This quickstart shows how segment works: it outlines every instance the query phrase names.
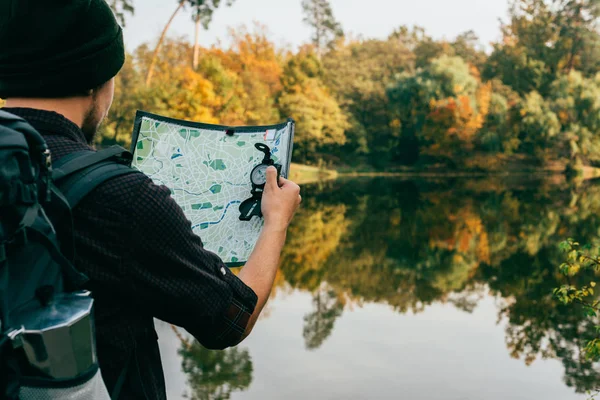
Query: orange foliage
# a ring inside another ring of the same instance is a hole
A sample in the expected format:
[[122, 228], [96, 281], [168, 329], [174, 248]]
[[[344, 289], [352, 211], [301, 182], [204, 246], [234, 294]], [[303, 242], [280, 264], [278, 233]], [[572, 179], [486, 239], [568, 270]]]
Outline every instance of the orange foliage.
[[239, 31], [229, 30], [233, 43], [230, 49], [225, 51], [217, 48], [211, 49], [212, 54], [220, 58], [224, 66], [229, 70], [234, 72], [239, 76], [247, 76], [268, 86], [270, 95], [273, 95], [282, 89], [281, 82], [282, 68], [274, 44], [268, 40], [264, 27], [258, 27], [257, 33], [250, 33], [243, 29]]
[[[477, 133], [483, 126], [489, 110], [492, 92], [492, 87], [490, 82], [479, 86], [474, 99], [468, 95], [460, 95], [456, 97], [451, 97], [439, 100], [432, 99], [430, 102], [430, 112], [428, 115], [429, 124], [433, 133], [439, 132], [443, 137], [431, 137], [438, 145], [438, 149], [445, 146], [447, 151], [451, 150], [443, 144], [445, 140], [458, 140], [464, 150], [470, 150], [473, 146], [473, 139]], [[435, 150], [432, 146], [429, 151]]]
[[[488, 234], [479, 215], [472, 210], [470, 205], [459, 211], [456, 215], [451, 215], [447, 218], [454, 226], [453, 233], [448, 232], [444, 233], [439, 231], [431, 236], [430, 247], [436, 247], [448, 250], [455, 250], [466, 256], [471, 255], [479, 263], [490, 263], [490, 254]], [[439, 235], [451, 235], [445, 237]]]

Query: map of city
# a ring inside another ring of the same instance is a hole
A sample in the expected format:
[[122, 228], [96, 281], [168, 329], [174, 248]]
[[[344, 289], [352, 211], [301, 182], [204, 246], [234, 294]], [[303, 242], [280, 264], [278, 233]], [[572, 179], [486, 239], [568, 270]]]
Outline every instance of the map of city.
[[192, 224], [193, 231], [200, 236], [206, 249], [219, 255], [229, 267], [241, 265], [247, 261], [259, 237], [263, 224], [263, 218], [254, 217], [248, 222], [240, 221], [239, 205], [251, 195], [250, 173], [255, 166], [261, 163], [264, 155], [254, 147], [256, 143], [264, 143], [271, 149], [273, 161], [282, 165], [281, 175], [287, 178], [290, 165], [294, 131], [293, 120], [278, 125], [264, 126], [229, 127], [176, 120], [143, 112], [137, 112], [132, 145], [134, 155], [132, 165], [150, 177], [155, 183], [169, 188], [175, 201], [179, 204]]

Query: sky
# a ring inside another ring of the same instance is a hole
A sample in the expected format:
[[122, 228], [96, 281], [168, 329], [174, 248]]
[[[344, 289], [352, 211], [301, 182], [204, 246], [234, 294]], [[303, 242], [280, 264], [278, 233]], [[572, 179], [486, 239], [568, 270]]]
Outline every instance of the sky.
[[[403, 25], [422, 25], [430, 35], [437, 39], [454, 39], [458, 34], [470, 30], [475, 31], [483, 45], [489, 50], [490, 43], [500, 39], [500, 19], [506, 19], [508, 7], [508, 0], [331, 0], [334, 15], [341, 23], [346, 33], [367, 38], [385, 38], [397, 27]], [[220, 42], [228, 44], [228, 28], [246, 25], [249, 29], [256, 22], [266, 25], [273, 41], [280, 47], [288, 47], [293, 49], [310, 39], [311, 31], [302, 21], [301, 0], [236, 0], [233, 6], [217, 10], [208, 31], [202, 31], [200, 41], [203, 46], [209, 47]], [[155, 43], [162, 29], [177, 6], [178, 0], [134, 0], [136, 10], [134, 16], [128, 15], [125, 30], [126, 49], [131, 50], [144, 42]], [[194, 36], [194, 27], [189, 10], [185, 10], [176, 17], [169, 32], [169, 36], [182, 36], [192, 40]]]

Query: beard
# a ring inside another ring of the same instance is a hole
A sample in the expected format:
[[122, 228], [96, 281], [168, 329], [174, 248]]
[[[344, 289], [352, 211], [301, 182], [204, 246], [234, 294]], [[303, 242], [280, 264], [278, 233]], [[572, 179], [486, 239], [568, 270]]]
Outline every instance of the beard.
[[83, 120], [81, 129], [85, 137], [88, 144], [93, 144], [100, 126], [104, 118], [99, 111], [99, 107], [98, 102], [94, 94], [92, 103], [86, 113]]

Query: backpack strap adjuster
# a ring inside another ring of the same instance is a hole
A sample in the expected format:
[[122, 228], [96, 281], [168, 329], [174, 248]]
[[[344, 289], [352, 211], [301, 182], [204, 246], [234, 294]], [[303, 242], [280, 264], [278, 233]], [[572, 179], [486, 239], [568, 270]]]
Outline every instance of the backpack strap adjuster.
[[7, 333], [7, 337], [10, 341], [12, 345], [13, 349], [17, 349], [23, 347], [23, 341], [22, 336], [25, 332], [25, 329], [22, 325], [19, 329], [15, 329], [10, 331]]

